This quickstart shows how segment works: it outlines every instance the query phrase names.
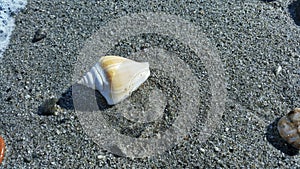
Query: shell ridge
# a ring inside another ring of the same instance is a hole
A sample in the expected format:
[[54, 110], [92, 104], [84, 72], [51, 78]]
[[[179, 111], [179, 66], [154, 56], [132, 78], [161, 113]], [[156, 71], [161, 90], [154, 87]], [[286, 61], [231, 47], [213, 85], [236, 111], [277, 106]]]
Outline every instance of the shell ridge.
[[94, 87], [93, 83], [94, 85], [93, 74], [90, 72], [88, 72], [87, 77], [88, 83], [92, 89], [93, 87], [94, 89]]
[[105, 80], [105, 76], [103, 75], [103, 71], [98, 62], [94, 67], [95, 67], [95, 75], [97, 80], [95, 82], [96, 87], [100, 92], [101, 93], [104, 89], [105, 84], [106, 84]]

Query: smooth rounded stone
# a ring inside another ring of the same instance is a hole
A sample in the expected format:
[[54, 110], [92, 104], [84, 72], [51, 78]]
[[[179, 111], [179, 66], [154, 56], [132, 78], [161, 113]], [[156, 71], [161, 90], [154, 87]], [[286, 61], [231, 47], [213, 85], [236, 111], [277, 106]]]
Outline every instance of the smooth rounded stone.
[[107, 157], [103, 155], [99, 155], [96, 157], [100, 160], [101, 159], [105, 159]]
[[281, 137], [295, 148], [300, 149], [300, 108], [295, 108], [295, 109], [291, 111], [285, 116], [280, 119], [278, 123], [278, 130]]
[[200, 152], [205, 153], [206, 151], [204, 148], [200, 148]]

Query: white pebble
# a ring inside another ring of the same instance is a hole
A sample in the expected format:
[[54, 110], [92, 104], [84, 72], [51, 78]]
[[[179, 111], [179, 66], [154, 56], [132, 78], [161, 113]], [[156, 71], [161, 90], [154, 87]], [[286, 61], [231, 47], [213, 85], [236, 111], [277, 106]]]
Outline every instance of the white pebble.
[[276, 70], [275, 74], [277, 77], [282, 70], [282, 66], [281, 68], [280, 64]]
[[103, 155], [98, 155], [97, 158], [100, 159], [104, 159], [106, 157]]
[[25, 99], [30, 99], [32, 97], [29, 95], [25, 95]]
[[200, 151], [203, 153], [205, 153], [205, 149], [201, 148], [200, 147]]
[[217, 153], [218, 152], [221, 150], [217, 147], [214, 147], [214, 149]]

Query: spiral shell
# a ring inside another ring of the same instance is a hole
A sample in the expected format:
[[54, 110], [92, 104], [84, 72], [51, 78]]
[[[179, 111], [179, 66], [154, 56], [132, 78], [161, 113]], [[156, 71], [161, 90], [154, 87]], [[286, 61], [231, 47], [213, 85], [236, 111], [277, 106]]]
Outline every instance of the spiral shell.
[[295, 109], [291, 111], [285, 116], [280, 119], [278, 123], [278, 130], [281, 137], [295, 148], [300, 149], [300, 108], [295, 108]]
[[150, 75], [149, 63], [145, 62], [141, 63], [128, 59], [118, 56], [105, 56], [100, 58], [99, 62], [96, 63], [91, 69], [78, 83], [99, 91], [105, 98], [108, 104], [113, 105], [118, 103], [130, 96], [132, 92], [136, 90], [141, 84], [145, 82]]

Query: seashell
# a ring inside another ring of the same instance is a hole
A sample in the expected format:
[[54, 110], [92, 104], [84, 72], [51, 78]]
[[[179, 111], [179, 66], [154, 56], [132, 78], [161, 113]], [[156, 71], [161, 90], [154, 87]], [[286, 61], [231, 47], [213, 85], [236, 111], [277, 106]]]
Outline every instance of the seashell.
[[136, 90], [141, 84], [145, 82], [150, 75], [149, 63], [145, 62], [142, 63], [138, 62], [118, 56], [105, 56], [100, 58], [100, 59], [82, 79], [78, 83], [99, 91], [105, 98], [109, 105], [113, 105], [118, 103], [130, 96], [132, 92]]
[[300, 149], [300, 108], [295, 108], [295, 109], [291, 111], [285, 116], [280, 119], [277, 126], [280, 136], [286, 141], [294, 147], [298, 149]]
[[5, 144], [4, 140], [0, 135], [0, 164], [1, 164], [4, 158], [5, 148]]

